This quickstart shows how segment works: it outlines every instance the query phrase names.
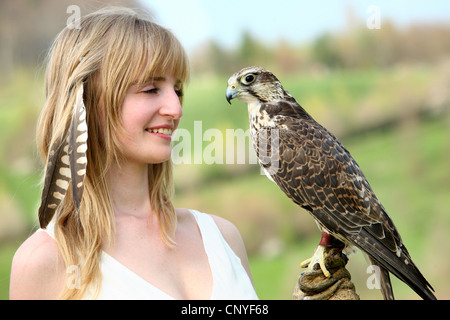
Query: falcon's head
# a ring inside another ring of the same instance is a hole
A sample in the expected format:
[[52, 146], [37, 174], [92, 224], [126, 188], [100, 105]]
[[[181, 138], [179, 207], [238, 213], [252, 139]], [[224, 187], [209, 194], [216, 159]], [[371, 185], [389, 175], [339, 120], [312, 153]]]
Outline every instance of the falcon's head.
[[232, 99], [237, 98], [243, 102], [249, 104], [266, 102], [270, 102], [283, 99], [290, 95], [284, 90], [279, 80], [269, 71], [261, 67], [254, 66], [242, 69], [231, 76], [228, 81], [228, 87], [226, 93], [226, 98], [230, 105]]

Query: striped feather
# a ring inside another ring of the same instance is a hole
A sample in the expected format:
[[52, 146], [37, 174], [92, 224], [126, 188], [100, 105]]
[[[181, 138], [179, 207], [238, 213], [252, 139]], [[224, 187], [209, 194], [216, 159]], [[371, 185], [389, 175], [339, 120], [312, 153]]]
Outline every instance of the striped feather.
[[71, 126], [69, 130], [69, 144], [71, 147], [71, 151], [69, 155], [70, 166], [72, 181], [72, 187], [74, 206], [77, 211], [79, 209], [84, 189], [84, 178], [86, 173], [87, 159], [87, 142], [88, 134], [87, 130], [86, 111], [83, 101], [83, 85], [82, 83], [78, 91], [72, 118]]
[[86, 173], [87, 159], [87, 126], [85, 106], [83, 102], [83, 85], [79, 88], [74, 106], [72, 118], [68, 137], [56, 142], [51, 146], [47, 161], [47, 165], [43, 190], [41, 198], [41, 204], [38, 212], [40, 227], [45, 228], [52, 219], [55, 213], [57, 208], [65, 196], [71, 182], [75, 210], [79, 209], [84, 188], [84, 177]]
[[47, 163], [46, 173], [44, 181], [44, 186], [41, 198], [41, 204], [38, 213], [39, 221], [41, 229], [46, 227], [53, 217], [58, 206], [62, 200], [64, 198], [70, 182], [71, 176], [68, 151], [69, 148], [68, 143], [68, 139], [63, 139], [65, 140], [55, 142], [52, 146], [49, 153]]

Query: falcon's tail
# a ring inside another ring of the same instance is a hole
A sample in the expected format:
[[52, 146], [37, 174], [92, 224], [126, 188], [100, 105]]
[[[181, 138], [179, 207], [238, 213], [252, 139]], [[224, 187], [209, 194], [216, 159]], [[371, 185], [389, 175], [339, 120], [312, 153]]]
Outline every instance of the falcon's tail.
[[394, 296], [392, 286], [391, 284], [389, 272], [384, 268], [375, 260], [370, 257], [369, 258], [370, 262], [372, 266], [376, 266], [378, 268], [379, 272], [379, 273], [380, 289], [383, 296], [384, 300], [394, 300]]
[[[365, 228], [363, 228], [357, 238], [355, 242], [357, 246], [368, 254], [372, 263], [380, 268], [380, 277], [382, 293], [384, 297], [393, 299], [392, 289], [390, 283], [388, 272], [392, 273], [409, 286], [419, 295], [424, 299], [431, 300], [436, 300], [436, 298], [432, 291], [434, 290], [412, 261], [405, 247], [402, 246], [401, 257], [389, 250], [377, 239], [370, 235]], [[361, 239], [367, 239], [371, 238], [371, 243], [368, 241], [361, 241]]]

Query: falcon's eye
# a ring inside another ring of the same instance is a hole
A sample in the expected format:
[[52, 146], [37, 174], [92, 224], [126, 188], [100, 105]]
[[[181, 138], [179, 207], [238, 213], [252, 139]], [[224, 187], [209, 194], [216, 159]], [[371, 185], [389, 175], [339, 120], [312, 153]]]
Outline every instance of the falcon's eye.
[[247, 74], [249, 75], [244, 75], [241, 79], [241, 81], [243, 84], [248, 85], [255, 81], [255, 75], [253, 74]]

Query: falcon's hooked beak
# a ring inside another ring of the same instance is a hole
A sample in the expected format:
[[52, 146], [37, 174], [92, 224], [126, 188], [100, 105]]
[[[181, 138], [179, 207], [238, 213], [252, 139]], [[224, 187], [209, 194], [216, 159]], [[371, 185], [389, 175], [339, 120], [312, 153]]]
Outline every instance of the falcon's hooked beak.
[[236, 85], [229, 85], [226, 91], [226, 100], [227, 100], [229, 104], [231, 104], [231, 100], [237, 97], [240, 93], [239, 89], [238, 91]]

